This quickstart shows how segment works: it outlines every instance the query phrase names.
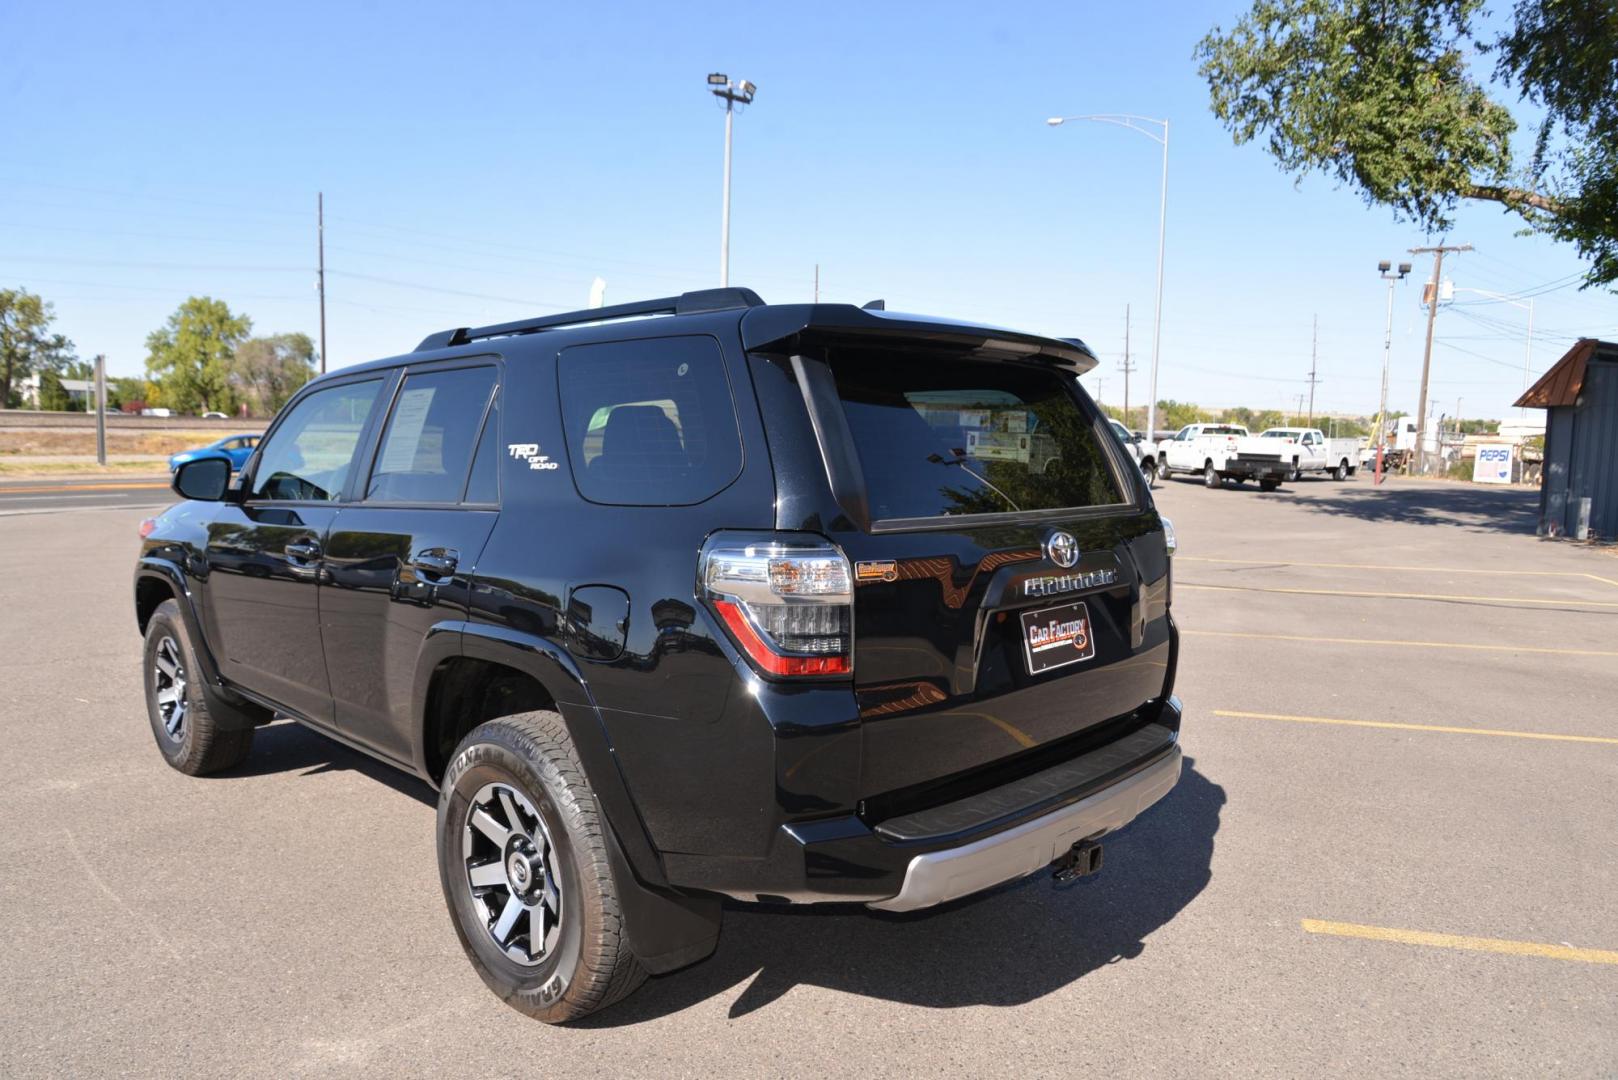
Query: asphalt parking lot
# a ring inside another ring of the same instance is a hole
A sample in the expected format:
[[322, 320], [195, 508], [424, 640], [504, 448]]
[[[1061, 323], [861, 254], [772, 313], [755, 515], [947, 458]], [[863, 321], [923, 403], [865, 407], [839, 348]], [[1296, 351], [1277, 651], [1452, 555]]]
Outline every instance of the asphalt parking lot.
[[283, 724], [262, 730], [249, 766], [224, 778], [190, 780], [161, 764], [145, 720], [128, 583], [140, 510], [38, 512], [0, 519], [0, 546], [15, 562], [0, 580], [0, 654], [7, 658], [0, 708], [8, 782], [0, 792], [0, 1075], [828, 1075], [1611, 1075], [1618, 1065], [1618, 611], [1618, 557], [1532, 536], [1535, 492], [1396, 480], [1376, 489], [1365, 475], [1345, 483], [1307, 480], [1274, 494], [1160, 483], [1159, 503], [1179, 529], [1174, 608], [1184, 635], [1178, 690], [1186, 705], [1187, 772], [1170, 798], [1107, 843], [1104, 872], [1060, 890], [1042, 876], [927, 915], [730, 909], [718, 954], [572, 1029], [545, 1028], [500, 1004], [464, 961], [442, 904], [434, 861], [432, 792], [312, 733]]

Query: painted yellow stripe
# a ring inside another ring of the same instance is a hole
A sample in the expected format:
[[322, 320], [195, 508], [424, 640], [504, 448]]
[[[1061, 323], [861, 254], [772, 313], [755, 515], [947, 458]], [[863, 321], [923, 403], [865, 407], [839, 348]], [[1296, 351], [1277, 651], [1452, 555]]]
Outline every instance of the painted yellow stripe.
[[1472, 574], [1506, 576], [1517, 578], [1529, 576], [1583, 578], [1618, 587], [1618, 580], [1586, 572], [1530, 570], [1514, 570], [1449, 567], [1423, 567], [1419, 566], [1318, 562], [1300, 562], [1196, 556], [1176, 554], [1176, 562], [1201, 562], [1230, 565], [1293, 567], [1433, 573], [1438, 574]]
[[1180, 629], [1181, 635], [1336, 644], [1394, 647], [1412, 647], [1499, 652], [1583, 656], [1618, 657], [1618, 650], [1575, 649], [1513, 645], [1491, 645], [1487, 644], [1389, 639], [1366, 639], [1339, 637], [1312, 636], [1190, 629]]
[[1223, 710], [1212, 710], [1214, 715], [1231, 718], [1242, 718], [1400, 730], [1434, 733], [1447, 733], [1618, 745], [1618, 737], [1587, 736], [1484, 728], [1415, 724], [1398, 722], [1361, 720]]
[[1601, 964], [1618, 964], [1618, 951], [1502, 939], [1477, 937], [1309, 919], [1301, 919], [1302, 929], [1308, 933], [1414, 945]]
[[0, 496], [22, 494], [49, 494], [117, 490], [167, 489], [170, 485], [163, 483], [104, 483], [102, 484], [81, 484], [22, 487], [0, 486]]
[[1573, 598], [1558, 598], [1550, 597], [1534, 598], [1414, 593], [1381, 591], [1249, 586], [1234, 586], [1176, 582], [1174, 588], [1179, 589], [1272, 593], [1277, 594], [1337, 596], [1364, 598], [1389, 598], [1421, 600], [1500, 603], [1559, 606], [1573, 605], [1618, 608], [1618, 601], [1596, 601]]

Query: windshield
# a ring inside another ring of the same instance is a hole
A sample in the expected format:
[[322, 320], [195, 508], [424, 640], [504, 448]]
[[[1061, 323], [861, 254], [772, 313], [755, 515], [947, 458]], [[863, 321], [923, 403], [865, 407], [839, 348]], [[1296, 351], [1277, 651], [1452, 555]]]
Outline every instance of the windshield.
[[1122, 503], [1125, 499], [1097, 435], [1099, 430], [1082, 408], [1071, 376], [1045, 365], [983, 360], [949, 352], [896, 352], [882, 349], [849, 347], [831, 350], [828, 359], [866, 481], [873, 518], [884, 519], [1035, 511]]
[[1290, 439], [1299, 437], [1302, 432], [1286, 429], [1269, 429], [1262, 433], [1261, 437], [1266, 438], [1285, 438]]

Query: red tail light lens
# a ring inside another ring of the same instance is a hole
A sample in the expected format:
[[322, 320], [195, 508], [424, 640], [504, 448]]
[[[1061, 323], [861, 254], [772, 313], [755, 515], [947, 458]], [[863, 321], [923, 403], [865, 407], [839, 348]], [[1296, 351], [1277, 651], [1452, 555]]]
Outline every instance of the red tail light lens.
[[841, 676], [852, 672], [852, 572], [841, 550], [818, 537], [789, 534], [719, 534], [703, 548], [698, 582], [703, 593], [739, 648], [760, 672], [774, 677]]

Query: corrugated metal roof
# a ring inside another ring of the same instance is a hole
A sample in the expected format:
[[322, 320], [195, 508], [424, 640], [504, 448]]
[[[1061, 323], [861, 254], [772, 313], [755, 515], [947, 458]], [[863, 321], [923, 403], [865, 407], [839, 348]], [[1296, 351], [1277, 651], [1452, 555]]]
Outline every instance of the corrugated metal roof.
[[1574, 404], [1583, 387], [1588, 360], [1599, 351], [1604, 358], [1618, 359], [1618, 344], [1583, 337], [1528, 390], [1513, 404], [1517, 407], [1547, 408]]

